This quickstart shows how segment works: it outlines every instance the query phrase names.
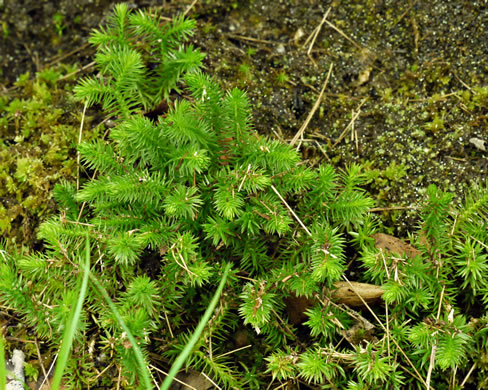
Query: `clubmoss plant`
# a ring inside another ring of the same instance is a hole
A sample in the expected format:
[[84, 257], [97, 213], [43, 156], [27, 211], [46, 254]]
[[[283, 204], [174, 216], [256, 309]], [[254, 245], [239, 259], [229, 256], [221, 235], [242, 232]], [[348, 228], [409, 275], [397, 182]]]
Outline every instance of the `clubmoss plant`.
[[[340, 172], [326, 164], [310, 169], [291, 146], [259, 135], [253, 130], [247, 94], [237, 89], [224, 93], [214, 79], [201, 71], [202, 53], [182, 44], [191, 33], [193, 22], [181, 17], [167, 24], [145, 11], [131, 11], [126, 4], [117, 5], [106, 27], [95, 31], [90, 40], [97, 48], [98, 75], [81, 80], [74, 95], [87, 105], [99, 105], [115, 122], [107, 138], [78, 145], [88, 177], [79, 191], [69, 183], [60, 184], [55, 191], [61, 214], [43, 223], [38, 234], [45, 244], [45, 251], [27, 256], [5, 254], [0, 265], [0, 300], [56, 352], [73, 305], [78, 301], [75, 292], [86, 268], [78, 255], [89, 245], [91, 283], [73, 335], [73, 351], [66, 363], [65, 383], [97, 387], [118, 385], [127, 388], [146, 388], [148, 367], [156, 384], [164, 381], [157, 374], [186, 355], [186, 367], [205, 374], [223, 389], [265, 388], [273, 381], [285, 383], [304, 382], [320, 388], [387, 389], [457, 386], [463, 381], [479, 382], [486, 371], [485, 317], [476, 310], [476, 301], [488, 305], [488, 290], [486, 257], [488, 192], [485, 187], [474, 189], [458, 208], [451, 195], [429, 186], [420, 224], [410, 242], [418, 247], [407, 254], [381, 249], [374, 235], [382, 228], [369, 211], [375, 203], [361, 187], [368, 178], [355, 164]], [[358, 285], [348, 280], [383, 286], [383, 302], [368, 305]], [[364, 301], [357, 308], [341, 302], [340, 285]], [[214, 311], [206, 311], [220, 295]], [[84, 370], [76, 370], [76, 362], [84, 362]]]

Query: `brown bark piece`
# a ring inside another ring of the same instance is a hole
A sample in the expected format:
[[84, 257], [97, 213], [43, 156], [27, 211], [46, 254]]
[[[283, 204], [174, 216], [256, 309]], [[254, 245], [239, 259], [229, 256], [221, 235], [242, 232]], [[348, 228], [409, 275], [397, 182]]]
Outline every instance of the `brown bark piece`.
[[422, 253], [411, 245], [393, 236], [387, 234], [381, 233], [377, 233], [371, 236], [376, 240], [376, 248], [385, 250], [388, 252], [396, 254], [400, 256], [406, 255], [409, 258], [413, 258]]
[[[384, 292], [380, 286], [365, 283], [353, 282], [337, 282], [334, 284], [337, 289], [332, 292], [332, 296], [340, 303], [346, 304], [351, 307], [364, 307], [363, 299], [368, 305], [373, 305], [379, 301]], [[360, 295], [363, 300], [359, 297]]]

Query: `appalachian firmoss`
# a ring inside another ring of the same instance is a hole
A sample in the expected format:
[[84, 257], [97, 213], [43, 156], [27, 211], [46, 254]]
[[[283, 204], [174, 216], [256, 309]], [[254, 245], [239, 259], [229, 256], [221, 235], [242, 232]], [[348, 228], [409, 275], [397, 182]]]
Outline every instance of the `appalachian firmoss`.
[[[237, 90], [224, 94], [212, 79], [193, 69], [183, 69], [184, 81], [170, 73], [163, 60], [144, 66], [166, 42], [148, 13], [131, 14], [121, 6], [109, 29], [96, 32], [92, 41], [101, 47], [97, 59], [102, 77], [84, 79], [76, 94], [90, 103], [101, 102], [118, 120], [108, 142], [83, 143], [80, 147], [87, 167], [97, 170], [99, 175], [78, 192], [69, 184], [58, 187], [56, 194], [62, 208], [59, 218], [51, 219], [40, 228], [48, 251], [25, 257], [5, 254], [2, 266], [2, 299], [56, 349], [67, 311], [74, 299], [72, 291], [81, 273], [77, 264], [81, 237], [92, 237], [93, 273], [104, 283], [141, 345], [172, 360], [183, 348], [190, 337], [186, 330], [204, 310], [223, 265], [231, 263], [235, 270], [217, 309], [187, 364], [210, 375], [225, 388], [261, 388], [272, 380], [306, 382], [327, 386], [331, 382], [342, 388], [400, 388], [459, 381], [456, 375], [471, 375], [470, 364], [478, 364], [471, 381], [482, 381], [486, 370], [485, 317], [475, 311], [479, 301], [487, 306], [488, 287], [483, 276], [488, 271], [485, 228], [488, 197], [486, 188], [473, 188], [462, 207], [454, 207], [452, 194], [442, 192], [432, 185], [427, 188], [420, 226], [412, 240], [420, 249], [414, 258], [383, 253], [374, 247], [372, 235], [382, 227], [367, 211], [373, 204], [360, 185], [367, 179], [356, 164], [339, 173], [329, 164], [311, 170], [287, 144], [262, 138], [252, 131], [245, 94]], [[82, 317], [76, 354], [70, 361], [67, 379], [72, 386], [110, 385], [115, 375], [98, 378], [96, 364], [112, 364], [121, 369], [123, 386], [137, 386], [139, 374], [129, 342], [106, 307], [91, 292]], [[383, 285], [386, 307], [376, 307], [375, 335], [362, 315], [334, 303], [331, 293], [335, 282], [346, 274], [354, 279]], [[305, 313], [307, 320], [303, 325], [290, 322], [285, 303], [292, 295], [315, 300]], [[390, 163], [383, 173], [370, 170], [371, 178], [386, 186], [405, 177], [407, 167]], [[172, 96], [155, 121], [142, 115], [152, 104]], [[442, 116], [431, 116], [424, 131], [442, 132]], [[191, 50], [163, 57], [165, 61], [199, 59]], [[166, 33], [184, 31], [184, 19], [165, 26]], [[402, 105], [385, 91], [393, 112], [404, 115]], [[155, 69], [162, 72], [164, 88], [149, 82]], [[238, 331], [251, 347], [236, 352]], [[287, 200], [305, 224], [297, 223], [283, 199]], [[92, 343], [105, 353], [105, 358], [94, 358]], [[159, 356], [146, 355], [154, 364]], [[165, 93], [177, 86], [178, 94]], [[32, 283], [23, 284], [19, 274]]]

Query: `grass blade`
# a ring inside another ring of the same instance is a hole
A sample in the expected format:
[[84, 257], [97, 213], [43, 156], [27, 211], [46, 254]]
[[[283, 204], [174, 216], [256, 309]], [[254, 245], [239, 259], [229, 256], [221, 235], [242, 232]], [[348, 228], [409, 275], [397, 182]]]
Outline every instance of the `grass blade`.
[[123, 320], [115, 305], [112, 301], [104, 287], [101, 284], [96, 278], [96, 277], [90, 274], [91, 281], [105, 300], [106, 301], [119, 324], [126, 333], [128, 338], [132, 345], [136, 359], [141, 369], [143, 388], [148, 389], [152, 389], [151, 381], [148, 369], [146, 366], [142, 352], [135, 339], [127, 326]]
[[193, 334], [191, 338], [173, 364], [167, 376], [163, 382], [160, 390], [168, 390], [174, 378], [190, 354], [194, 346], [198, 340], [205, 326], [210, 319], [219, 299], [232, 264], [228, 263], [226, 267], [219, 285], [211, 301]]
[[87, 289], [88, 282], [88, 278], [90, 274], [90, 250], [88, 234], [87, 233], [86, 242], [86, 246], [84, 270], [83, 280], [82, 281], [76, 306], [72, 308], [63, 336], [62, 344], [60, 349], [52, 383], [51, 390], [56, 390], [59, 388], [64, 370], [66, 366], [78, 322], [80, 318], [83, 304]]
[[5, 351], [3, 335], [3, 330], [4, 329], [0, 328], [0, 390], [2, 390], [6, 389], [6, 378], [7, 372], [6, 374], [5, 357]]

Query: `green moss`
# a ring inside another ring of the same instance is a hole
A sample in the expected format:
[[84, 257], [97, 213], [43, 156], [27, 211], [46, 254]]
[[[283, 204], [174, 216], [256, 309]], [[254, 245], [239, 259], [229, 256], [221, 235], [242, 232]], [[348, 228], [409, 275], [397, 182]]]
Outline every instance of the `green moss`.
[[276, 77], [276, 83], [281, 86], [286, 85], [289, 81], [290, 80], [288, 75], [285, 71], [281, 71], [277, 73], [275, 77]]
[[[65, 92], [72, 90], [69, 82], [59, 80], [65, 75], [71, 73], [76, 69], [73, 65], [67, 66], [59, 65], [52, 68], [46, 68], [31, 78], [29, 72], [19, 76], [14, 89], [0, 99], [0, 196], [2, 203], [0, 210], [0, 233], [10, 241], [25, 245], [32, 245], [35, 240], [35, 232], [39, 219], [52, 213], [54, 205], [51, 199], [51, 191], [55, 183], [62, 179], [74, 180], [76, 173], [75, 165], [76, 157], [75, 149], [78, 136], [80, 118], [70, 113], [80, 113], [80, 107], [70, 102]], [[90, 131], [85, 131], [85, 138], [93, 136]], [[91, 118], [87, 117], [86, 122], [88, 126]]]
[[2, 23], [2, 34], [4, 39], [7, 39], [10, 34], [10, 29], [9, 31], [8, 25], [4, 20]]
[[52, 18], [54, 23], [57, 34], [60, 38], [62, 36], [64, 29], [65, 31], [66, 25], [64, 24], [65, 20], [65, 16], [58, 12], [56, 12], [53, 16]]

